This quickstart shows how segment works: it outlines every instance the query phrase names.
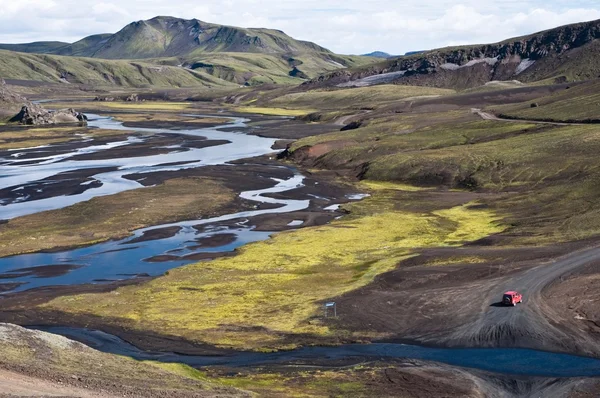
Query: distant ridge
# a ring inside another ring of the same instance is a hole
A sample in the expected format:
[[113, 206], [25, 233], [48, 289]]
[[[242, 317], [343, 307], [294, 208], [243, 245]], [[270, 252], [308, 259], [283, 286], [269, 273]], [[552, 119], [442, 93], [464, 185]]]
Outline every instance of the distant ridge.
[[0, 49], [24, 52], [101, 58], [106, 59], [137, 59], [192, 55], [210, 52], [234, 52], [280, 54], [290, 54], [311, 52], [332, 53], [329, 50], [314, 43], [295, 39], [278, 30], [266, 29], [242, 28], [213, 24], [194, 19], [189, 20], [163, 16], [159, 16], [149, 20], [133, 22], [114, 34], [103, 34], [90, 36], [71, 44], [58, 42], [40, 42], [25, 44], [0, 44]]
[[389, 58], [393, 56], [383, 51], [375, 51], [367, 54], [363, 54], [363, 56], [373, 57], [378, 58]]
[[510, 39], [501, 42], [490, 44], [449, 47], [422, 52], [418, 52], [357, 68], [335, 71], [306, 83], [308, 85], [321, 85], [350, 87], [386, 83], [431, 86], [443, 88], [464, 89], [480, 86], [492, 81], [518, 80], [524, 82], [547, 81], [551, 83], [588, 80], [600, 77], [600, 20], [568, 25], [529, 35]]

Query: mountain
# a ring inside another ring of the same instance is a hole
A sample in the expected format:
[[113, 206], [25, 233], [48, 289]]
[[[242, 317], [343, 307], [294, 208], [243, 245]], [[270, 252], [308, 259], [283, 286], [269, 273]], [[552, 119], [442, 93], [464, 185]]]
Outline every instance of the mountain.
[[362, 55], [365, 56], [379, 58], [389, 58], [393, 56], [383, 51], [376, 51], [366, 54]]
[[[8, 50], [16, 53], [2, 52], [3, 62], [0, 62], [0, 76], [9, 79], [40, 80], [53, 82], [66, 81], [71, 83], [136, 87], [156, 86], [178, 87], [227, 85], [233, 83], [237, 85], [282, 84], [299, 84], [306, 80], [337, 69], [364, 65], [375, 62], [376, 58], [369, 57], [338, 55], [316, 44], [295, 39], [278, 30], [264, 29], [249, 29], [212, 24], [194, 19], [188, 20], [171, 17], [156, 17], [146, 21], [133, 22], [114, 34], [100, 34], [87, 37], [74, 43], [48, 42], [38, 42], [26, 44], [0, 44], [0, 51]], [[59, 56], [69, 56], [71, 60]]]
[[294, 39], [281, 31], [269, 29], [241, 28], [208, 23], [195, 19], [188, 20], [171, 17], [160, 16], [149, 20], [133, 22], [114, 34], [105, 34], [90, 36], [72, 44], [56, 42], [42, 42], [13, 45], [0, 44], [0, 49], [25, 52], [113, 59], [134, 59], [197, 55], [208, 52], [233, 52], [277, 54], [291, 54], [311, 52], [330, 53], [330, 51], [314, 43]]
[[492, 44], [442, 48], [383, 61], [369, 66], [331, 72], [305, 84], [312, 86], [361, 86], [384, 83], [392, 83], [462, 89], [479, 86], [491, 81], [500, 80], [519, 80], [525, 82], [547, 81], [552, 82], [561, 82], [587, 80], [600, 77], [600, 20], [588, 22], [568, 25], [526, 36], [515, 38]]

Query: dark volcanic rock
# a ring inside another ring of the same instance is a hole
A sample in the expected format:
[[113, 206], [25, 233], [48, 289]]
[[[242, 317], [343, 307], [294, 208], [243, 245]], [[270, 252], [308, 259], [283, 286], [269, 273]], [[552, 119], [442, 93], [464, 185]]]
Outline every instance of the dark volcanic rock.
[[19, 113], [10, 120], [12, 122], [16, 122], [27, 125], [37, 125], [63, 123], [84, 123], [87, 121], [87, 117], [83, 114], [76, 111], [70, 108], [61, 110], [54, 112], [49, 112], [39, 105], [30, 103], [28, 105], [24, 105]]
[[344, 126], [339, 130], [341, 131], [346, 131], [360, 128], [362, 125], [362, 121], [354, 121]]
[[[517, 78], [526, 81], [532, 81], [554, 75], [560, 70], [559, 65], [570, 57], [584, 57], [588, 46], [593, 46], [600, 37], [600, 20], [564, 26], [530, 35], [511, 39], [493, 44], [444, 48], [396, 58], [355, 70], [341, 69], [304, 83], [305, 87], [342, 85], [377, 75], [393, 77], [392, 81], [402, 84], [407, 84], [459, 88], [465, 88], [478, 86], [493, 80], [509, 80]], [[590, 62], [589, 67], [591, 75], [596, 70], [597, 62]], [[535, 75], [536, 70], [544, 76]], [[585, 79], [585, 73], [581, 79]]]

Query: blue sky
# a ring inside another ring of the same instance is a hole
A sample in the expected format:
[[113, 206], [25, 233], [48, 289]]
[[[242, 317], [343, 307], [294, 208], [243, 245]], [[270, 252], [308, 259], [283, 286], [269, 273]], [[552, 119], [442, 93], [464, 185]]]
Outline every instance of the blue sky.
[[565, 24], [600, 18], [600, 2], [596, 0], [407, 0], [396, 2], [388, 0], [203, 0], [134, 0], [0, 0], [0, 42], [11, 43], [47, 40], [74, 41], [91, 34], [116, 32], [129, 22], [161, 15], [168, 15], [186, 18], [196, 18], [209, 22], [246, 27], [267, 27], [284, 31], [295, 38], [313, 41], [339, 53], [357, 54], [378, 50], [396, 54], [451, 45], [492, 42]]

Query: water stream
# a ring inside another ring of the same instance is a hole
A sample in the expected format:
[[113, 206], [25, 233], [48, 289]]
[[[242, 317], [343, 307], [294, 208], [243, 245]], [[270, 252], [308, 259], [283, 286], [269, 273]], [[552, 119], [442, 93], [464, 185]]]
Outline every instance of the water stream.
[[142, 350], [112, 335], [95, 330], [61, 327], [41, 327], [36, 329], [62, 335], [90, 346], [101, 351], [130, 357], [140, 360], [148, 360], [183, 363], [194, 367], [209, 366], [233, 366], [231, 367], [282, 364], [293, 362], [313, 363], [325, 360], [348, 360], [357, 363], [367, 360], [399, 359], [404, 358], [439, 362], [455, 366], [511, 375], [551, 377], [600, 377], [600, 359], [528, 349], [508, 348], [435, 348], [412, 345], [388, 343], [356, 344], [328, 347], [307, 347], [294, 350], [269, 353], [241, 352], [220, 356], [183, 355], [170, 352], [155, 352]]
[[[202, 253], [227, 252], [248, 243], [267, 239], [270, 233], [254, 231], [247, 218], [270, 213], [288, 213], [308, 208], [311, 200], [289, 200], [266, 197], [265, 194], [284, 192], [302, 186], [304, 177], [298, 173], [286, 180], [274, 179], [272, 188], [242, 192], [239, 197], [250, 201], [278, 205], [272, 208], [239, 212], [207, 219], [191, 220], [154, 226], [137, 230], [128, 238], [55, 253], [36, 253], [0, 258], [0, 274], [4, 281], [19, 284], [11, 292], [45, 286], [104, 282], [124, 279], [140, 275], [159, 275], [172, 268], [196, 261], [193, 256]], [[20, 164], [20, 156], [1, 159], [6, 164], [0, 167], [0, 188], [22, 189], [26, 185], [68, 171], [106, 167], [117, 167], [116, 171], [100, 172], [92, 177], [102, 184], [75, 195], [57, 196], [39, 200], [17, 201], [0, 206], [0, 219], [6, 219], [47, 210], [61, 208], [99, 196], [108, 195], [143, 187], [138, 182], [124, 178], [125, 174], [172, 171], [209, 165], [221, 165], [233, 161], [272, 153], [273, 139], [248, 135], [240, 132], [222, 131], [217, 128], [203, 128], [191, 130], [128, 128], [111, 118], [89, 115], [89, 127], [152, 133], [190, 135], [215, 140], [228, 140], [226, 144], [183, 152], [175, 150], [166, 154], [125, 158], [94, 160], [69, 160], [79, 154], [103, 151], [141, 141], [138, 137], [102, 145], [92, 145], [58, 155], [43, 155], [27, 159], [27, 164]], [[219, 234], [233, 235], [236, 239], [218, 247], [203, 247], [198, 242]], [[146, 234], [163, 228], [173, 228], [178, 231], [173, 236], [145, 241], [141, 238]], [[239, 118], [224, 126], [229, 129], [245, 127], [246, 120]], [[235, 226], [220, 226], [216, 224], [237, 219]], [[26, 153], [29, 149], [17, 149], [13, 153]]]

